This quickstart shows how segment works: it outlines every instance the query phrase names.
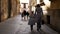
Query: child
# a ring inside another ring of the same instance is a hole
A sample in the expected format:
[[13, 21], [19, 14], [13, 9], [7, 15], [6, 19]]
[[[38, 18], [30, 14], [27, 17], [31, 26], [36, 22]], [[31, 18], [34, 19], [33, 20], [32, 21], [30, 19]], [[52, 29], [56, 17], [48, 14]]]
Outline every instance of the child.
[[30, 17], [28, 24], [28, 26], [29, 24], [32, 32], [33, 29], [33, 25], [35, 25], [35, 23], [34, 18], [35, 18], [33, 13], [32, 11], [29, 17]]

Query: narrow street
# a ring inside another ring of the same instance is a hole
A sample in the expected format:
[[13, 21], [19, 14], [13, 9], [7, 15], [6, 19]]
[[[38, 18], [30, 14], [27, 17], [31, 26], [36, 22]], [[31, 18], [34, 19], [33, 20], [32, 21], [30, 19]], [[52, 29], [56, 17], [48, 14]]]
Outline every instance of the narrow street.
[[58, 34], [58, 33], [50, 28], [46, 25], [44, 25], [46, 24], [42, 25], [41, 30], [40, 32], [37, 31], [36, 28], [37, 30], [36, 25], [34, 25], [34, 29], [31, 33], [30, 28], [28, 24], [28, 19], [27, 21], [23, 21], [21, 20], [21, 16], [19, 14], [18, 16], [11, 18], [1, 23], [0, 24], [0, 34]]

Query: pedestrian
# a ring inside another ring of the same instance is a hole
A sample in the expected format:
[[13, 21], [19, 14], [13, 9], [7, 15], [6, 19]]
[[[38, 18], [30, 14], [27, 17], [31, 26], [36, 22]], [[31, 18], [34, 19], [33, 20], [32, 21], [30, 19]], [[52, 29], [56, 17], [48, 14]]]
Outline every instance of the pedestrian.
[[29, 12], [26, 12], [27, 20], [29, 16]]
[[22, 19], [23, 17], [25, 21], [26, 20], [25, 15], [26, 17], [26, 10], [23, 10], [22, 15], [21, 13]]
[[34, 7], [36, 7], [35, 11], [37, 22], [36, 20], [37, 24], [37, 30], [38, 32], [41, 27], [42, 18], [43, 12], [41, 7], [40, 4], [38, 4]]
[[29, 17], [30, 17], [30, 18], [28, 22], [28, 26], [29, 24], [32, 32], [33, 29], [33, 25], [35, 25], [34, 16], [33, 12], [32, 11]]

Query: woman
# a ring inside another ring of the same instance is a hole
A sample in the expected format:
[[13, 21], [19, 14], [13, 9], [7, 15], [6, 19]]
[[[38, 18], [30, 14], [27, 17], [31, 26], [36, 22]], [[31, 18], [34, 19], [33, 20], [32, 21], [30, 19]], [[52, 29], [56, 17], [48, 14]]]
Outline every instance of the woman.
[[40, 4], [38, 4], [37, 3], [35, 12], [37, 21], [36, 20], [37, 24], [37, 30], [38, 32], [41, 27], [41, 24], [43, 12], [41, 6], [40, 8]]

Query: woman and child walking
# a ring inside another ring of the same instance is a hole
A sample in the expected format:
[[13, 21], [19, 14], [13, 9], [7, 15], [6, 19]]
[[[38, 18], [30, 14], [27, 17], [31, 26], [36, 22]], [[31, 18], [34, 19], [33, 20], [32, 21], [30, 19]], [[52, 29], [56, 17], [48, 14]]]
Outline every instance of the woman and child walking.
[[35, 13], [34, 15], [32, 11], [29, 17], [30, 17], [30, 18], [28, 22], [28, 26], [29, 24], [32, 32], [33, 29], [33, 24], [34, 26], [36, 22], [37, 24], [37, 31], [39, 31], [41, 27], [42, 18], [43, 12], [41, 6], [40, 8], [40, 4], [38, 4], [34, 7], [36, 7], [35, 12]]

